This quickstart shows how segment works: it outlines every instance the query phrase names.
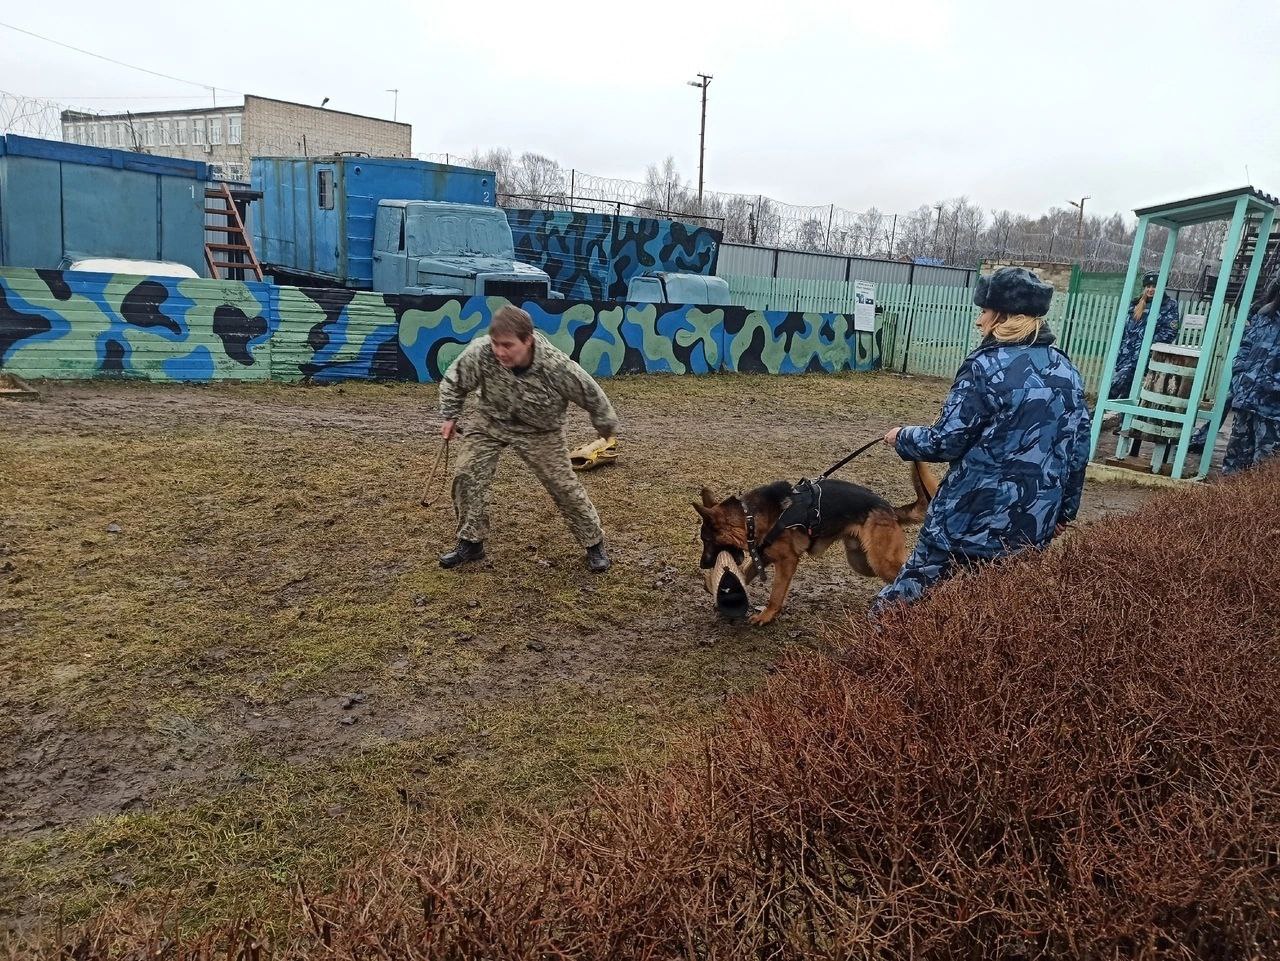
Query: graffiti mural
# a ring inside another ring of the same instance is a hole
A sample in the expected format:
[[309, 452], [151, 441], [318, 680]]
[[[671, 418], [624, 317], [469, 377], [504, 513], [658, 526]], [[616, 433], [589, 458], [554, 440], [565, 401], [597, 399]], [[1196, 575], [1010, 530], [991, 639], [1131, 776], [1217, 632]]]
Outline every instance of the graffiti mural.
[[0, 367], [24, 377], [77, 377], [130, 374], [155, 379], [188, 380], [264, 380], [271, 376], [266, 347], [278, 328], [269, 284], [160, 277], [149, 278], [45, 270], [13, 269], [0, 272]]
[[540, 267], [549, 274], [553, 290], [575, 300], [624, 300], [630, 278], [646, 271], [666, 271], [714, 275], [722, 232], [668, 220], [564, 211], [508, 210], [507, 215], [513, 234], [517, 260]]
[[[467, 343], [483, 331], [505, 298], [419, 297], [235, 282], [8, 269], [0, 271], [0, 368], [26, 378], [124, 376], [173, 381], [250, 380], [312, 381], [377, 380], [437, 381]], [[880, 361], [880, 332], [855, 332], [848, 315], [757, 311], [745, 308], [555, 300], [522, 303], [540, 330], [596, 377], [638, 373], [706, 374], [715, 372], [798, 373], [876, 369]]]

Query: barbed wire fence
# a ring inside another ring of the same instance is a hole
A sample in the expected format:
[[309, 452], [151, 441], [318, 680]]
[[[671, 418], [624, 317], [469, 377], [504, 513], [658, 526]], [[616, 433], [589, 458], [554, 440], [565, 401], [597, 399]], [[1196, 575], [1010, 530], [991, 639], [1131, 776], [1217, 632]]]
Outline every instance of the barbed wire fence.
[[63, 105], [50, 101], [0, 90], [0, 134], [10, 133], [37, 138], [62, 140], [61, 113]]
[[[1014, 260], [1062, 263], [1078, 261], [1084, 271], [1121, 273], [1127, 269], [1133, 242], [1132, 227], [1122, 227], [1116, 236], [1107, 236], [1103, 218], [1090, 218], [1077, 226], [1073, 216], [1048, 216], [1024, 222], [1002, 222], [973, 206], [937, 204], [906, 213], [852, 210], [831, 204], [821, 206], [789, 204], [766, 196], [706, 190], [701, 200], [679, 176], [655, 176], [653, 167], [646, 181], [601, 177], [538, 157], [541, 168], [532, 183], [519, 166], [526, 157], [514, 161], [506, 151], [483, 153], [422, 153], [420, 159], [494, 169], [498, 176], [498, 198], [501, 205], [542, 209], [671, 217], [723, 230], [725, 241], [815, 253], [933, 262], [968, 267], [985, 260]], [[1183, 232], [1183, 245], [1194, 249], [1174, 254], [1172, 281], [1186, 289], [1200, 283], [1222, 236], [1223, 225], [1210, 224]], [[1144, 269], [1159, 264], [1167, 234], [1155, 227], [1147, 232], [1142, 258]]]
[[[419, 159], [496, 169], [499, 201], [503, 206], [672, 218], [720, 230], [728, 242], [844, 256], [864, 256], [970, 266], [984, 260], [1079, 261], [1083, 270], [1119, 273], [1127, 268], [1133, 237], [1131, 228], [1121, 229], [1122, 236], [1106, 236], [1100, 220], [1089, 219], [1079, 239], [1070, 217], [1011, 218], [1003, 222], [962, 200], [922, 207], [908, 213], [851, 210], [834, 204], [820, 206], [789, 204], [767, 196], [704, 190], [701, 198], [668, 161], [663, 168], [651, 167], [645, 181], [594, 175], [532, 153], [514, 159], [508, 151], [415, 154]], [[68, 105], [0, 89], [0, 132], [62, 140], [61, 113]], [[1222, 235], [1223, 225], [1210, 224], [1184, 231], [1184, 246], [1193, 249], [1174, 254], [1173, 279], [1178, 286], [1191, 287], [1201, 282]], [[1158, 265], [1165, 240], [1164, 230], [1148, 230], [1142, 258], [1144, 268]], [[301, 140], [278, 145], [282, 152], [305, 153]]]

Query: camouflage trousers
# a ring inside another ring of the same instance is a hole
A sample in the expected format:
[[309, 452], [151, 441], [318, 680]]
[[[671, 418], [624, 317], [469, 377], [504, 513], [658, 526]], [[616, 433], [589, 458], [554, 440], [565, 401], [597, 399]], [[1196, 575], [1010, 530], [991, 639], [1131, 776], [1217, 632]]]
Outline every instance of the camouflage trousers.
[[930, 588], [961, 570], [972, 568], [979, 560], [963, 555], [957, 555], [934, 546], [921, 537], [917, 541], [915, 549], [893, 582], [887, 585], [878, 593], [871, 606], [871, 613], [874, 617], [896, 603], [911, 604], [921, 599]]
[[1230, 474], [1256, 466], [1264, 460], [1280, 452], [1280, 421], [1251, 412], [1237, 409], [1234, 413], [1234, 418], [1222, 468], [1223, 474]]
[[524, 433], [509, 431], [492, 422], [467, 427], [460, 438], [462, 450], [455, 472], [452, 489], [459, 537], [472, 542], [484, 542], [489, 532], [488, 501], [489, 491], [500, 455], [508, 446], [527, 465], [551, 496], [577, 542], [584, 548], [602, 542], [603, 533], [598, 513], [570, 463], [568, 446], [563, 431]]

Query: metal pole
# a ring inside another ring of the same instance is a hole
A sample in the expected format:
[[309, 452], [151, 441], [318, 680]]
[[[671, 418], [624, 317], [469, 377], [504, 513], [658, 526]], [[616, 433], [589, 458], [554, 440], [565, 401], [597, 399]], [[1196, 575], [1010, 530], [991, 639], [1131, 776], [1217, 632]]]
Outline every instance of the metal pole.
[[893, 217], [888, 255], [889, 258], [892, 259], [896, 235], [896, 223], [899, 216], [895, 214]]
[[1082, 261], [1082, 231], [1084, 212], [1084, 203], [1092, 197], [1086, 196], [1081, 198], [1079, 202], [1073, 201], [1068, 201], [1071, 205], [1077, 207], [1079, 212], [1078, 217], [1076, 235], [1076, 258], [1078, 263]]
[[941, 219], [943, 204], [939, 204], [934, 207], [938, 214], [938, 218], [935, 228], [935, 235], [933, 241], [933, 253], [936, 258], [938, 251], [938, 238], [940, 231], [941, 223]]
[[[1204, 447], [1196, 477], [1202, 479], [1207, 476], [1212, 463], [1214, 443], [1225, 415], [1226, 399], [1229, 392], [1231, 374], [1242, 339], [1245, 327], [1249, 320], [1248, 314], [1265, 255], [1265, 244], [1261, 239], [1269, 236], [1277, 214], [1274, 208], [1265, 212], [1260, 226], [1259, 241], [1255, 246], [1252, 259], [1241, 294], [1233, 329], [1221, 370], [1207, 429], [1209, 438]], [[1180, 440], [1179, 453], [1183, 446]], [[1213, 344], [1208, 349], [1212, 352]]]
[[707, 90], [712, 79], [712, 75], [699, 74], [701, 91], [701, 116], [700, 139], [699, 171], [698, 202], [699, 214], [703, 209], [704, 173]]
[[[1224, 268], [1219, 275], [1210, 307], [1196, 369], [1172, 469], [1172, 477], [1181, 478], [1195, 421], [1206, 386], [1221, 323], [1225, 311], [1226, 289], [1229, 283], [1230, 274], [1224, 256]], [[1239, 251], [1248, 208], [1248, 197], [1239, 196], [1230, 224], [1227, 247], [1234, 258]], [[1206, 449], [1200, 462], [1203, 466], [1206, 455], [1211, 459], [1211, 450], [1217, 435], [1211, 433], [1206, 442]], [[1165, 272], [1163, 268], [1156, 292], [1158, 298], [1162, 292]], [[1224, 366], [1220, 378], [1228, 382], [1231, 375], [1230, 368]], [[1241, 309], [1247, 313], [1248, 305], [1243, 303]], [[1215, 411], [1220, 419], [1215, 398]], [[1252, 275], [1254, 265], [1249, 268]], [[1215, 426], [1211, 420], [1210, 429]]]
[[701, 104], [699, 171], [698, 204], [699, 213], [703, 208], [705, 149], [705, 140], [707, 89], [705, 79], [702, 86]]
[[1136, 228], [1123, 294], [1120, 299], [1107, 353], [1102, 369], [1102, 376], [1098, 391], [1096, 407], [1091, 426], [1090, 460], [1096, 456], [1103, 420], [1112, 403], [1108, 398], [1113, 377], [1115, 363], [1123, 337], [1128, 309], [1128, 295], [1138, 277], [1148, 224], [1148, 217], [1141, 217]]
[[576, 169], [571, 168], [571, 178], [569, 198], [569, 203], [571, 210], [574, 204], [576, 180]]

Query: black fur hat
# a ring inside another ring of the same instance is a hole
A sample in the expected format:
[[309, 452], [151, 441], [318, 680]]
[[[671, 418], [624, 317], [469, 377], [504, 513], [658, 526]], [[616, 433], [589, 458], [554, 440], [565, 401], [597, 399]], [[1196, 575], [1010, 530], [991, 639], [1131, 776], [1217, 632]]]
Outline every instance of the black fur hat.
[[1029, 270], [1019, 267], [1003, 267], [986, 277], [979, 277], [973, 300], [974, 304], [981, 308], [1014, 315], [1043, 316], [1048, 312], [1055, 289]]
[[1142, 282], [1144, 287], [1150, 286], [1152, 287], [1156, 286], [1159, 278], [1158, 272], [1154, 271], [1148, 271], [1144, 273]]

